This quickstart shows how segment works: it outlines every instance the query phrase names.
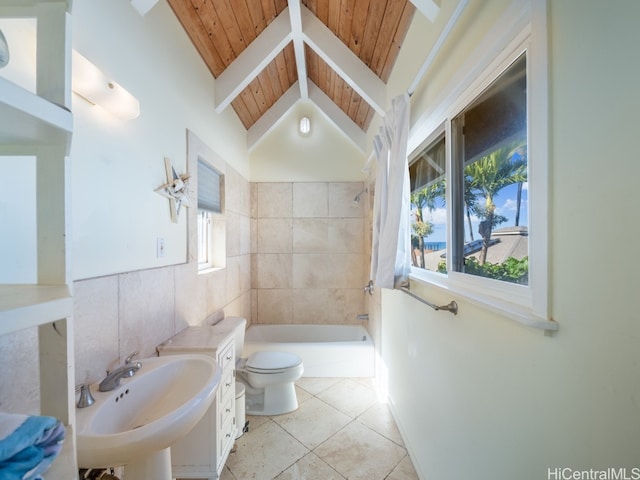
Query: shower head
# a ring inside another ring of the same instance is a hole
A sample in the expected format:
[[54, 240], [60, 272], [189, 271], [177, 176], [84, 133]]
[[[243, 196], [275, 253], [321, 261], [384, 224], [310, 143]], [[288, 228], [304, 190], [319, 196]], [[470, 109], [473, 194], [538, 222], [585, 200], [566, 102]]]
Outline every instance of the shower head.
[[354, 203], [357, 204], [360, 202], [361, 197], [364, 193], [368, 193], [368, 188], [365, 188], [356, 195], [353, 200]]

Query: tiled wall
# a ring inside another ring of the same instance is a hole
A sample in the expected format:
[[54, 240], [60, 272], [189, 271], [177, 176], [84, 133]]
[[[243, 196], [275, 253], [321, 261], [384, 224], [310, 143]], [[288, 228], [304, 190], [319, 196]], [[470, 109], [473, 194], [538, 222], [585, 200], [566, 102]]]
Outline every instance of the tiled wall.
[[369, 266], [365, 237], [368, 232], [365, 217], [368, 199], [365, 195], [358, 204], [353, 199], [364, 188], [362, 182], [331, 183], [301, 183], [255, 183], [251, 184], [252, 270], [252, 322], [262, 324], [357, 324], [356, 315], [368, 311], [362, 286], [367, 283]]
[[[131, 352], [138, 351], [141, 357], [155, 355], [155, 347], [187, 326], [203, 324], [207, 317], [221, 311], [226, 315], [251, 316], [251, 295], [250, 288], [251, 268], [250, 245], [250, 188], [247, 180], [227, 166], [225, 178], [227, 249], [226, 269], [198, 275], [193, 242], [189, 242], [188, 263], [121, 274], [74, 282], [74, 291], [76, 383], [92, 382], [101, 378], [106, 370], [118, 365]], [[195, 221], [189, 218], [190, 239], [194, 237]], [[187, 212], [194, 216], [193, 208]]]

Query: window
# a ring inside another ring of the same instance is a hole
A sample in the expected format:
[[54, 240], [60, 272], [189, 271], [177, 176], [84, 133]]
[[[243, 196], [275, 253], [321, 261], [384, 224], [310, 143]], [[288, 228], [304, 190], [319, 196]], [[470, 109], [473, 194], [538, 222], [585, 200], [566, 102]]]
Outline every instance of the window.
[[199, 271], [215, 268], [224, 268], [226, 259], [226, 243], [225, 239], [226, 225], [223, 214], [223, 194], [224, 176], [214, 168], [202, 159], [198, 159], [198, 204], [197, 227], [197, 254]]
[[526, 57], [524, 53], [478, 97], [452, 120], [452, 184], [454, 189], [451, 202], [453, 215], [451, 261], [448, 267], [456, 271], [513, 283], [528, 284], [528, 272], [527, 171], [527, 138]]
[[[441, 286], [529, 325], [550, 329], [547, 313], [547, 300], [546, 155], [546, 83], [532, 85], [532, 73], [546, 71], [546, 58], [531, 56], [529, 40], [523, 36], [480, 74], [469, 78], [466, 89], [457, 88], [459, 95], [448, 97], [450, 104], [433, 107], [442, 117], [425, 120], [422, 129], [422, 143], [415, 137], [409, 163], [412, 211], [412, 278]], [[533, 57], [539, 70], [532, 69]], [[532, 101], [534, 90], [539, 102]]]

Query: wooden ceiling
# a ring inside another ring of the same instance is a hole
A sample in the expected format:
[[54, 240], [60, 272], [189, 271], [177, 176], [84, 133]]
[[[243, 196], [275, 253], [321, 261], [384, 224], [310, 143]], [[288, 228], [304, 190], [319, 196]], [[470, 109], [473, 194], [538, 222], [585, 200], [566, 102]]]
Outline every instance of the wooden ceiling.
[[415, 11], [414, 5], [406, 0], [274, 0], [167, 0], [216, 80], [216, 110], [221, 111], [231, 105], [250, 134], [254, 144], [299, 98], [308, 98], [318, 106], [357, 144], [363, 139], [375, 113], [384, 113], [386, 98], [385, 88]]

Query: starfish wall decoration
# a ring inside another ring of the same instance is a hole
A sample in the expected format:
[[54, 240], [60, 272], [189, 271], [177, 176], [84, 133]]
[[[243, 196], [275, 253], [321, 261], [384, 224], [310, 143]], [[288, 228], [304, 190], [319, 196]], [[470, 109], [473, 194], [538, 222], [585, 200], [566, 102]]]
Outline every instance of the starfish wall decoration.
[[172, 166], [170, 159], [165, 157], [164, 160], [167, 182], [154, 190], [156, 192], [170, 200], [170, 209], [171, 219], [173, 223], [177, 223], [181, 207], [182, 206], [188, 207], [190, 205], [188, 196], [189, 174], [178, 175]]

